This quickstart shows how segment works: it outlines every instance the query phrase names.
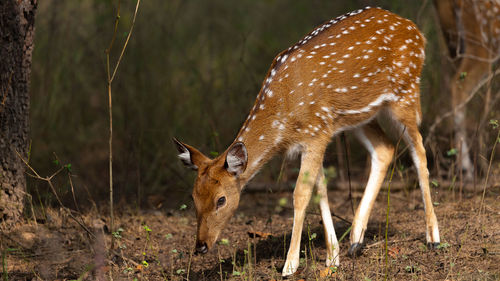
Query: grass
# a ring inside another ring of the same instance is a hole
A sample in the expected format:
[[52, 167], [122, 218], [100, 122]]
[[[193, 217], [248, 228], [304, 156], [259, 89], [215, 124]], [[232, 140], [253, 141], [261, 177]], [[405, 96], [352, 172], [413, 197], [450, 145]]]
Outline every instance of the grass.
[[2, 278], [4, 281], [8, 281], [8, 273], [6, 267], [6, 251], [2, 251]]
[[[497, 190], [489, 188], [488, 181], [492, 176], [495, 148], [500, 139], [498, 130], [489, 159], [489, 168], [480, 195], [470, 191], [459, 202], [452, 196], [456, 191], [449, 185], [433, 181], [433, 198], [435, 202], [443, 242], [436, 251], [429, 251], [425, 246], [420, 207], [420, 195], [417, 189], [409, 190], [406, 183], [402, 190], [387, 190], [387, 199], [392, 198], [390, 207], [381, 212], [390, 203], [379, 200], [372, 216], [368, 231], [365, 236], [367, 246], [362, 257], [352, 260], [346, 256], [348, 243], [342, 243], [351, 229], [342, 219], [335, 223], [337, 233], [341, 233], [341, 265], [335, 272], [332, 278], [340, 280], [351, 279], [372, 280], [385, 279], [412, 280], [430, 276], [439, 279], [469, 280], [473, 276], [481, 280], [500, 278], [500, 274], [495, 266], [499, 261], [495, 233], [500, 227], [498, 213], [493, 212], [498, 194]], [[192, 211], [187, 204], [183, 204], [169, 217], [159, 214], [131, 212], [124, 209], [116, 224], [118, 228], [109, 235], [105, 235], [103, 245], [108, 245], [112, 238], [116, 240], [119, 251], [113, 253], [105, 268], [116, 277], [174, 280], [211, 280], [215, 277], [221, 280], [258, 280], [265, 278], [281, 280], [281, 270], [286, 256], [291, 224], [290, 190], [277, 192], [243, 195], [239, 213], [222, 234], [215, 255], [198, 256], [193, 253], [195, 222]], [[56, 210], [43, 204], [39, 205], [45, 221], [38, 223], [27, 217], [25, 224], [1, 234], [11, 240], [2, 243], [2, 280], [8, 280], [27, 275], [49, 280], [54, 277], [44, 277], [43, 267], [50, 267], [47, 263], [58, 261], [57, 255], [63, 254], [62, 275], [68, 279], [87, 280], [95, 273], [95, 249], [96, 228], [89, 226], [88, 222], [105, 216], [97, 212], [84, 214], [67, 209], [57, 195], [53, 181], [63, 171], [71, 173], [67, 166], [59, 163], [60, 168], [52, 176], [43, 177], [28, 165], [35, 178], [48, 184], [62, 208]], [[322, 280], [321, 272], [326, 254], [317, 203], [313, 198], [308, 214], [302, 241], [301, 268], [291, 279]], [[340, 218], [351, 216], [346, 190], [329, 190], [330, 202]], [[266, 238], [249, 238], [245, 232], [253, 229], [268, 230], [276, 236]], [[23, 233], [37, 233], [37, 242], [30, 246], [23, 241]], [[395, 171], [395, 163], [391, 171], [390, 184]], [[354, 199], [359, 198], [360, 192], [354, 191]], [[261, 200], [264, 196], [272, 200]], [[408, 204], [416, 204], [410, 209]], [[115, 258], [122, 259], [116, 263]], [[74, 267], [80, 270], [70, 270]]]
[[[214, 252], [205, 256], [194, 255], [193, 251], [195, 227], [195, 221], [192, 210], [185, 204], [173, 212], [173, 216], [167, 217], [162, 214], [153, 214], [122, 211], [117, 221], [117, 230], [104, 238], [107, 246], [112, 235], [117, 244], [122, 262], [114, 262], [109, 265], [114, 277], [131, 279], [194, 280], [252, 280], [270, 279], [282, 280], [281, 271], [286, 255], [291, 227], [291, 202], [282, 202], [278, 210], [274, 204], [290, 196], [290, 191], [268, 194], [253, 194], [259, 198], [272, 196], [271, 200], [243, 198], [239, 213], [221, 235], [214, 260]], [[416, 207], [421, 203], [418, 189], [409, 190], [405, 188], [386, 191], [391, 197], [391, 208], [383, 211], [387, 203], [379, 199], [374, 209], [368, 231], [365, 236], [367, 246], [362, 257], [352, 260], [346, 254], [348, 243], [344, 241], [351, 227], [340, 219], [335, 222], [336, 233], [342, 233], [339, 240], [341, 245], [341, 265], [331, 278], [338, 280], [352, 279], [377, 280], [382, 278], [404, 280], [414, 280], [426, 276], [437, 276], [457, 280], [468, 280], [473, 273], [485, 280], [498, 277], [498, 272], [490, 265], [499, 260], [494, 246], [490, 246], [495, 239], [491, 231], [500, 228], [498, 215], [490, 212], [496, 197], [493, 189], [484, 189], [480, 194], [468, 193], [460, 203], [450, 196], [454, 191], [444, 184], [432, 187], [434, 192], [440, 191], [432, 197], [438, 204], [436, 209], [442, 233], [442, 243], [437, 251], [427, 250], [422, 229], [423, 221], [418, 207], [414, 210], [408, 210], [408, 202], [416, 202]], [[325, 280], [321, 275], [326, 255], [322, 226], [316, 204], [312, 203], [309, 209], [302, 241], [301, 264], [298, 274], [291, 277], [291, 281], [306, 278], [310, 280]], [[46, 216], [56, 220], [36, 224], [27, 218], [26, 222], [34, 229], [52, 229], [56, 233], [68, 231], [67, 235], [78, 237], [86, 234], [79, 223], [86, 222], [102, 216], [98, 213], [88, 214], [75, 214], [75, 219], [65, 222], [72, 227], [61, 228], [64, 213], [45, 206]], [[68, 279], [87, 280], [94, 275], [92, 238], [70, 242], [88, 254], [79, 258], [84, 264], [78, 272], [64, 271]], [[332, 189], [329, 193], [333, 209], [341, 217], [351, 215], [345, 191]], [[9, 269], [16, 257], [13, 251], [2, 250], [2, 280], [19, 277], [19, 271]], [[24, 261], [26, 274], [41, 275], [36, 268], [44, 262], [28, 254]], [[246, 232], [253, 229], [271, 232], [277, 236], [265, 238], [249, 238]], [[471, 222], [470, 217], [477, 216], [478, 208], [476, 202], [483, 202], [481, 220]], [[260, 212], [255, 204], [260, 202], [267, 203]], [[480, 255], [471, 255], [478, 246], [482, 250]], [[54, 254], [43, 250], [43, 259]], [[361, 194], [355, 189], [353, 194], [355, 201]], [[25, 247], [22, 252], [34, 252], [33, 248]], [[390, 219], [390, 228], [386, 228], [388, 215]], [[456, 242], [447, 237], [460, 237]], [[71, 257], [71, 251], [64, 254]], [[87, 225], [88, 230], [95, 231]], [[250, 220], [256, 221], [247, 225]], [[10, 235], [17, 236], [15, 231]]]
[[[269, 195], [258, 194], [243, 201], [240, 212], [245, 215], [235, 217], [221, 235], [221, 241], [214, 250], [206, 255], [195, 255], [193, 251], [196, 226], [194, 215], [190, 212], [178, 211], [169, 217], [159, 214], [132, 214], [120, 211], [116, 223], [122, 230], [114, 234], [122, 258], [110, 256], [115, 261], [106, 267], [113, 272], [113, 278], [163, 280], [282, 280], [281, 275], [291, 230], [291, 211], [274, 212], [272, 229], [276, 236], [264, 238], [250, 238], [246, 232], [253, 229], [270, 230], [266, 210], [256, 214], [254, 203]], [[500, 275], [494, 266], [499, 259], [495, 245], [495, 229], [500, 229], [499, 217], [490, 211], [494, 205], [497, 195], [487, 192], [485, 196], [484, 222], [470, 221], [470, 217], [477, 215], [477, 203], [482, 194], [464, 196], [462, 203], [445, 198], [452, 193], [443, 185], [440, 193], [442, 198], [435, 198], [441, 202], [436, 211], [441, 224], [442, 243], [437, 251], [430, 251], [425, 246], [424, 221], [420, 216], [421, 210], [413, 210], [406, 201], [399, 198], [402, 192], [396, 189], [391, 191], [391, 223], [387, 240], [387, 252], [390, 271], [387, 279], [414, 280], [423, 277], [437, 279], [469, 280], [472, 275], [483, 281]], [[62, 225], [62, 215], [49, 207], [48, 211], [53, 220], [49, 222], [19, 226], [8, 233], [2, 234], [15, 239], [22, 236], [24, 232], [37, 233], [37, 242], [30, 246], [21, 239], [17, 245], [3, 242], [2, 259], [2, 279], [17, 280], [22, 274], [39, 275], [41, 280], [52, 280], [51, 274], [39, 270], [55, 262], [60, 270], [58, 276], [70, 279], [91, 280], [94, 273], [88, 266], [93, 264], [93, 246], [83, 235], [80, 226], [71, 220]], [[341, 265], [332, 276], [332, 280], [379, 280], [385, 277], [385, 201], [378, 199], [365, 238], [367, 245], [362, 256], [357, 259], [350, 259], [347, 255], [348, 243], [344, 239], [349, 231], [349, 225], [339, 220], [335, 222], [336, 231], [340, 234]], [[301, 264], [298, 274], [288, 280], [325, 280], [320, 275], [324, 267], [326, 252], [320, 216], [312, 208], [307, 218], [301, 245]], [[332, 201], [341, 216], [350, 213], [348, 203]], [[82, 215], [83, 221], [90, 221], [101, 216], [96, 213]], [[345, 198], [341, 190], [328, 192], [331, 198]], [[410, 197], [420, 198], [419, 190], [412, 190]], [[19, 261], [20, 251], [25, 252], [25, 258]], [[274, 210], [274, 206], [267, 205], [261, 208]], [[109, 245], [109, 234], [105, 238], [105, 245]], [[356, 198], [361, 195], [355, 191], [352, 195]], [[284, 194], [274, 194], [276, 200]], [[254, 220], [250, 225], [246, 224], [250, 219]], [[342, 203], [347, 207], [342, 211]], [[6, 251], [15, 248], [19, 251]], [[81, 268], [75, 271], [70, 268]]]

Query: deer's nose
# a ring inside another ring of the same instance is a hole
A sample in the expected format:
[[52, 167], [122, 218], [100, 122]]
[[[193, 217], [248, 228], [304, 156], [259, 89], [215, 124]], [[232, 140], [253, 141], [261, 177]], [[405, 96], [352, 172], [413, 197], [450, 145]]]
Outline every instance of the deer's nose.
[[199, 253], [204, 254], [208, 252], [208, 248], [206, 243], [204, 242], [197, 242], [196, 245], [196, 253]]

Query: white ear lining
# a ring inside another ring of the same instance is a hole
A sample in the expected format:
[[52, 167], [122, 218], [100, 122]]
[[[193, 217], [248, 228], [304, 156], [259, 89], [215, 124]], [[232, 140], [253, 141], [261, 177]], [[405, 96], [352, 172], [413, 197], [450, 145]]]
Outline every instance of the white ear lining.
[[182, 161], [184, 165], [191, 169], [196, 170], [198, 169], [198, 167], [192, 163], [191, 158], [190, 152], [187, 149], [183, 148], [184, 151], [178, 155], [178, 158]]
[[227, 163], [228, 166], [227, 171], [234, 174], [239, 174], [239, 173], [244, 167], [244, 163], [241, 159], [236, 156], [229, 154], [228, 154], [226, 159]]
[[178, 157], [181, 161], [186, 162], [190, 162], [190, 155], [188, 151], [186, 151], [178, 155]]
[[236, 176], [237, 176], [244, 172], [247, 163], [248, 157], [246, 148], [244, 144], [242, 143], [235, 143], [230, 149], [226, 157], [226, 159], [227, 171], [232, 174]]

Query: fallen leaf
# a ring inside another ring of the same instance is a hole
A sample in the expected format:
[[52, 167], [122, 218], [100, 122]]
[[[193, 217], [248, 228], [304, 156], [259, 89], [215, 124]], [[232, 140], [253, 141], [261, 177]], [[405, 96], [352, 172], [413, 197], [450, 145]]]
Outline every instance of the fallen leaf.
[[263, 232], [257, 231], [248, 231], [248, 234], [250, 238], [263, 238], [265, 239], [273, 235], [270, 233]]
[[400, 251], [401, 250], [397, 247], [392, 247], [388, 249], [388, 255], [394, 258], [395, 257], [398, 255], [399, 255]]
[[143, 266], [140, 264], [139, 263], [136, 267], [136, 271], [142, 271], [143, 270]]
[[334, 269], [335, 268], [330, 267], [326, 268], [320, 271], [320, 277], [322, 278], [327, 277], [331, 277], [336, 274], [336, 270], [335, 272]]

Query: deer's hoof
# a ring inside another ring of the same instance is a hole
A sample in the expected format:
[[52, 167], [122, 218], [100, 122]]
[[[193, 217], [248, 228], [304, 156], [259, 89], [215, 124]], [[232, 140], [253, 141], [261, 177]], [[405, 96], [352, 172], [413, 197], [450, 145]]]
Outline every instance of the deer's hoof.
[[353, 258], [357, 257], [361, 255], [364, 244], [362, 243], [353, 243], [350, 247], [348, 251], [348, 255]]
[[427, 248], [431, 250], [439, 249], [438, 248], [438, 247], [440, 244], [440, 242], [428, 242], [427, 244]]

